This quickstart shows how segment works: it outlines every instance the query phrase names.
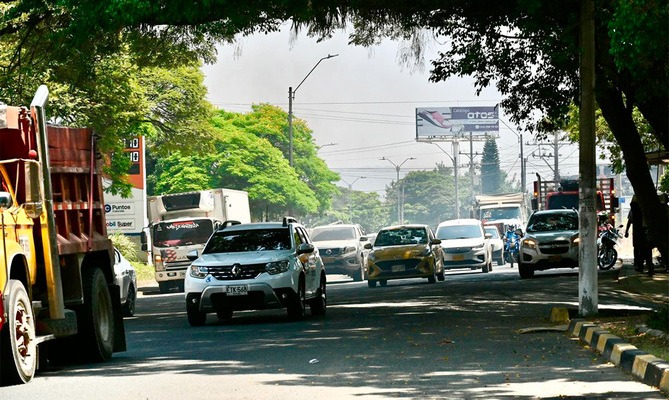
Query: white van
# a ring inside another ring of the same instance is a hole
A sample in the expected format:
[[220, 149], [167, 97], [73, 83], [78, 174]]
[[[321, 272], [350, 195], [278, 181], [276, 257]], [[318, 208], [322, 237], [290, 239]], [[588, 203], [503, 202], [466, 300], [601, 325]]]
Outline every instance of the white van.
[[439, 224], [435, 234], [436, 237], [441, 240], [441, 245], [444, 257], [444, 269], [461, 269], [466, 268], [473, 269], [481, 269], [484, 274], [492, 270], [492, 247], [490, 243], [491, 234], [485, 232], [481, 221], [476, 219], [458, 219], [445, 221]]

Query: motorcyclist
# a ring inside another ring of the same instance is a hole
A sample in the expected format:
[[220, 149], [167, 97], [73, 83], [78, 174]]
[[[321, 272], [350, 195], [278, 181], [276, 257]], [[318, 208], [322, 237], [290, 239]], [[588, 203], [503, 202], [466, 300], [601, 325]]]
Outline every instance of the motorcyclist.
[[[513, 267], [514, 257], [516, 259], [519, 248], [519, 238], [514, 225], [508, 225], [504, 237], [505, 245], [504, 249], [505, 253], [505, 260], [511, 263], [511, 267]], [[513, 248], [511, 246], [513, 242]]]

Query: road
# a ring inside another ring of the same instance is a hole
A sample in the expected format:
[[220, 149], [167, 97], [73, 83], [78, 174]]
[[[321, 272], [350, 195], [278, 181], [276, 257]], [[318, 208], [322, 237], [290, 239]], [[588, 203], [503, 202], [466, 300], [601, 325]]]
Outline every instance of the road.
[[[534, 280], [519, 280], [516, 270], [506, 266], [487, 274], [471, 271], [446, 273], [446, 281], [429, 284], [424, 279], [390, 281], [387, 287], [370, 289], [364, 284], [330, 278], [327, 316], [322, 318], [307, 317], [304, 321], [288, 322], [284, 311], [238, 312], [230, 323], [219, 322], [214, 315], [209, 315], [206, 327], [191, 328], [186, 321], [183, 295], [146, 292], [137, 300], [137, 315], [126, 320], [128, 352], [116, 354], [109, 363], [68, 366], [56, 370], [42, 371], [28, 385], [0, 388], [0, 399], [28, 399], [47, 398], [51, 400], [106, 399], [284, 399], [293, 398], [326, 399], [464, 399], [533, 398], [642, 399], [665, 398], [655, 389], [640, 383], [564, 333], [559, 332], [520, 334], [519, 329], [546, 325], [552, 306], [578, 305], [577, 272], [561, 271], [540, 272]], [[600, 308], [634, 305], [634, 300], [600, 294]]]

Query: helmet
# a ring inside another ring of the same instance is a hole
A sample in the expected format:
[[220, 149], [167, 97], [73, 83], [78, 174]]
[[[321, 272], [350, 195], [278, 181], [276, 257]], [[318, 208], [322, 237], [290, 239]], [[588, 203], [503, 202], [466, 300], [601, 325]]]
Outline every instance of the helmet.
[[508, 225], [507, 227], [507, 231], [510, 232], [514, 231], [514, 228], [516, 228], [512, 225]]

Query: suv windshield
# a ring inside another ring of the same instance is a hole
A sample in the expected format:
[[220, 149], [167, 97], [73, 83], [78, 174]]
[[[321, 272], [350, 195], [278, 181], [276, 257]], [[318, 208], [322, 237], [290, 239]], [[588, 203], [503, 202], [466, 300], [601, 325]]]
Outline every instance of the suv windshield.
[[528, 221], [527, 232], [563, 231], [564, 230], [578, 230], [578, 215], [575, 213], [549, 213], [533, 214]]
[[292, 248], [290, 234], [288, 228], [283, 227], [274, 229], [261, 229], [228, 231], [224, 230], [218, 231], [211, 237], [202, 254], [217, 253], [250, 252], [259, 251], [288, 250]]
[[418, 244], [428, 244], [428, 238], [425, 228], [400, 228], [402, 229], [384, 230], [380, 231], [376, 237], [374, 245], [382, 247], [383, 246], [405, 245]]
[[482, 214], [482, 219], [520, 219], [520, 208], [510, 208], [501, 208], [487, 209], [481, 210]]
[[163, 247], [182, 246], [196, 244], [202, 244], [206, 242], [213, 232], [213, 225], [211, 220], [205, 219], [200, 220], [193, 220], [163, 223], [158, 223], [154, 226], [153, 233], [153, 242], [156, 247]]
[[483, 236], [481, 229], [478, 225], [455, 225], [451, 226], [443, 226], [438, 228], [435, 236], [439, 239], [444, 240], [463, 239], [480, 238]]
[[319, 241], [340, 240], [355, 239], [355, 231], [353, 227], [318, 227], [313, 229], [311, 236], [312, 241]]

